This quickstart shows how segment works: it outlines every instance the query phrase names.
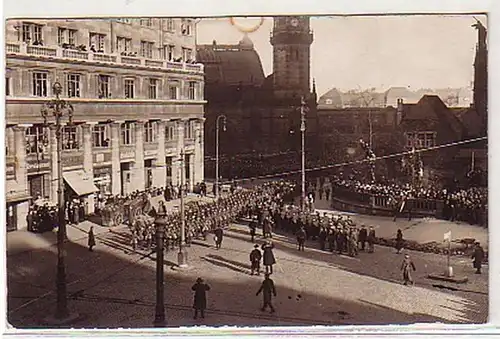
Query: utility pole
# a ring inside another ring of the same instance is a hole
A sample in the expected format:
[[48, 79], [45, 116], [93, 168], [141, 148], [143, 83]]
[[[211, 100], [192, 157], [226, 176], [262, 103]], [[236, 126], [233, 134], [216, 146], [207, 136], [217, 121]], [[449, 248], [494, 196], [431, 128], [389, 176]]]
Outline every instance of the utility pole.
[[185, 268], [189, 265], [187, 263], [188, 259], [187, 252], [185, 248], [185, 216], [184, 195], [185, 175], [184, 160], [185, 154], [183, 148], [180, 153], [180, 197], [180, 216], [181, 222], [180, 235], [180, 239], [178, 257], [178, 266], [181, 268]]
[[301, 134], [301, 156], [302, 160], [301, 175], [302, 175], [301, 186], [302, 210], [306, 209], [305, 208], [306, 190], [306, 186], [305, 163], [305, 142], [306, 120], [306, 112], [307, 108], [306, 103], [303, 96], [301, 99], [301, 124], [300, 128]]

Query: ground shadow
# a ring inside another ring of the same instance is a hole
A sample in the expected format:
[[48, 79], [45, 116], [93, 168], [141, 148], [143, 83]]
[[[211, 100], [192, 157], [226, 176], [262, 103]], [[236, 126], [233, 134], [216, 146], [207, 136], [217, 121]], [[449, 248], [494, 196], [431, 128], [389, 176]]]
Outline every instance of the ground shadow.
[[[70, 326], [77, 328], [130, 328], [151, 327], [154, 318], [155, 302], [155, 269], [151, 261], [151, 255], [124, 255], [121, 250], [98, 248], [93, 253], [81, 244], [70, 242], [66, 247], [68, 255], [66, 259], [69, 305], [71, 310], [78, 312], [80, 318]], [[407, 324], [417, 322], [450, 322], [449, 320], [422, 314], [412, 314], [366, 302], [317, 295], [294, 289], [283, 287], [279, 277], [275, 278], [278, 294], [274, 302], [278, 312], [273, 315], [259, 311], [263, 297], [255, 295], [262, 279], [246, 275], [239, 281], [214, 275], [205, 279], [209, 285], [207, 317], [202, 324], [212, 326], [232, 325], [247, 326], [312, 325]], [[52, 291], [55, 281], [56, 253], [46, 249], [38, 249], [18, 258], [8, 258], [8, 320], [16, 328], [48, 328], [42, 320], [54, 310], [55, 294], [45, 294]], [[192, 320], [192, 294], [191, 287], [198, 273], [178, 272], [165, 269], [165, 301], [168, 326], [189, 326], [201, 323]], [[237, 268], [246, 273], [247, 265], [215, 255], [207, 255], [206, 260], [232, 266], [233, 271]], [[20, 278], [48, 287], [45, 292], [38, 288], [21, 286]], [[34, 301], [33, 296], [42, 296]]]

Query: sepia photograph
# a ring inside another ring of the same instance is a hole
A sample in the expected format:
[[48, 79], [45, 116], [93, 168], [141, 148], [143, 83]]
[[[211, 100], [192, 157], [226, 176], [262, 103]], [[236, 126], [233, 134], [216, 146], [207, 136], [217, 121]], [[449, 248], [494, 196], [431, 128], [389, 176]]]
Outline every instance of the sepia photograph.
[[484, 324], [489, 320], [488, 141], [488, 15], [476, 14], [171, 17], [7, 18], [5, 24], [5, 158], [7, 323], [15, 329], [109, 329], [128, 328], [312, 326], [440, 324]]

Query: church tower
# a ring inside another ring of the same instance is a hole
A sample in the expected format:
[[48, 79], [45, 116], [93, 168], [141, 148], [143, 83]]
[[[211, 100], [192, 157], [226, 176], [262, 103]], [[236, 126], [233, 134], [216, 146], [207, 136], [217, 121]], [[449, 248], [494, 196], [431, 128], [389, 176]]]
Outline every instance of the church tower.
[[273, 79], [274, 97], [279, 100], [300, 100], [301, 96], [309, 97], [310, 91], [310, 46], [313, 41], [313, 35], [310, 29], [310, 18], [305, 16], [294, 16], [290, 17], [274, 17], [274, 26], [270, 41], [273, 46]]
[[487, 122], [488, 108], [487, 103], [488, 99], [487, 95], [488, 91], [487, 85], [488, 81], [488, 73], [487, 56], [488, 52], [487, 47], [487, 30], [479, 20], [473, 26], [478, 30], [478, 42], [476, 46], [476, 52], [474, 64], [474, 83], [473, 100], [474, 106], [482, 121], [482, 135], [487, 135]]

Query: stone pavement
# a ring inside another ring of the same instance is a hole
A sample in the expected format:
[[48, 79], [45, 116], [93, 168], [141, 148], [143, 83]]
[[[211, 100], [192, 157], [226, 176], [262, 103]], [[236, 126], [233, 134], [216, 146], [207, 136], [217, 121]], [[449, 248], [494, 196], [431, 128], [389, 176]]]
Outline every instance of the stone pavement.
[[[298, 252], [293, 238], [286, 235], [275, 235], [277, 265], [273, 277], [278, 289], [278, 296], [275, 301], [278, 312], [274, 315], [258, 311], [263, 299], [254, 295], [263, 277], [249, 276], [248, 254], [253, 245], [248, 241], [247, 226], [233, 225], [224, 238], [222, 249], [216, 251], [211, 241], [188, 247], [191, 270], [181, 272], [169, 269], [177, 260], [177, 250], [166, 252], [165, 295], [167, 319], [170, 326], [213, 325], [253, 325], [376, 324], [427, 322], [485, 322], [487, 314], [487, 267], [484, 275], [474, 275], [470, 262], [463, 262], [458, 258], [452, 258], [456, 272], [467, 273], [471, 282], [456, 291], [435, 288], [424, 276], [443, 267], [444, 257], [432, 254], [411, 253], [417, 267], [415, 274], [416, 287], [402, 286], [399, 268], [402, 258], [389, 248], [377, 247], [374, 254], [361, 253], [356, 259], [313, 250], [317, 245], [311, 242], [305, 252]], [[130, 252], [128, 233], [124, 227], [99, 233], [95, 253], [86, 249], [86, 238], [74, 239], [67, 245], [67, 277], [70, 309], [76, 311], [82, 316], [73, 327], [151, 327], [154, 317], [155, 283], [155, 263], [152, 258]], [[8, 319], [15, 327], [38, 327], [46, 314], [53, 311], [55, 297], [53, 292], [56, 256], [45, 247], [7, 257], [8, 277]], [[192, 285], [198, 276], [203, 277], [212, 288], [208, 295], [207, 319], [198, 321], [192, 320]]]

